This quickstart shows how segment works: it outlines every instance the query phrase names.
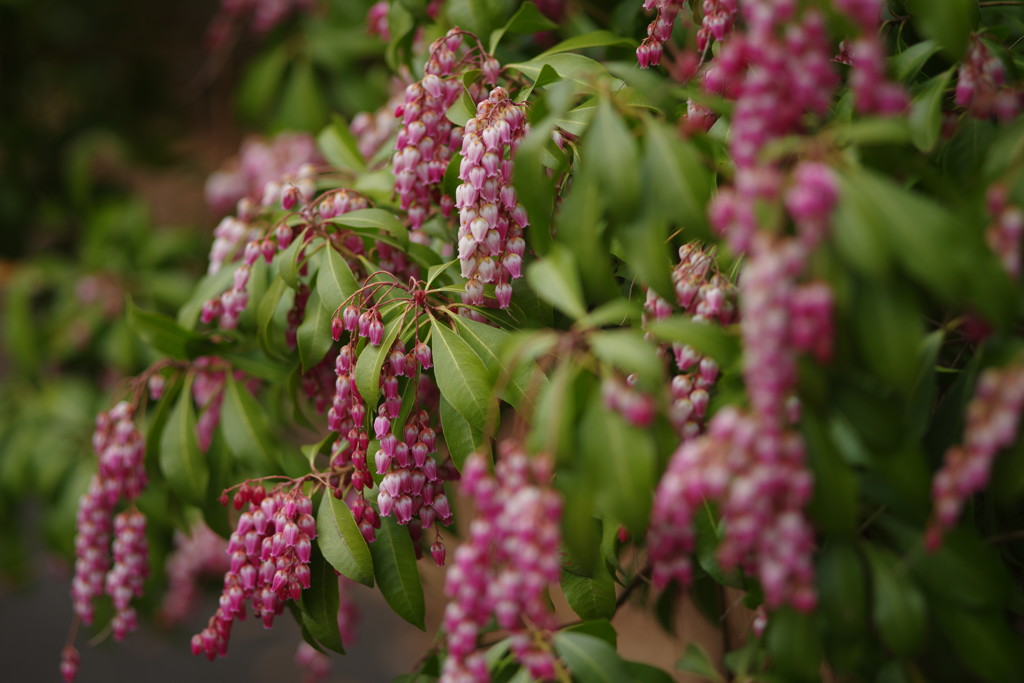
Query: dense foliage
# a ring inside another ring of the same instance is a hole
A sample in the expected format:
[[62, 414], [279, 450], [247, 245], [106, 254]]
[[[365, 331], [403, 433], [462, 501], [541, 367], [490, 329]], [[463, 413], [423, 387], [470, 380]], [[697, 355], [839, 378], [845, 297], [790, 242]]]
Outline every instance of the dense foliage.
[[[375, 586], [398, 615], [423, 629], [426, 606], [417, 562], [444, 565], [447, 602], [438, 639], [408, 681], [663, 681], [669, 673], [619, 657], [610, 620], [625, 601], [651, 596], [653, 620], [670, 630], [683, 593], [716, 625], [728, 612], [747, 614], [722, 662], [692, 644], [677, 667], [716, 680], [1022, 680], [1024, 469], [1017, 429], [1024, 398], [1021, 267], [1024, 194], [1023, 8], [1019, 2], [836, 0], [564, 0], [395, 0], [379, 3], [225, 2], [209, 36], [216, 47], [244, 29], [266, 41], [242, 86], [241, 108], [278, 134], [252, 141], [207, 184], [208, 201], [226, 214], [215, 230], [206, 271], [172, 318], [127, 300], [121, 320], [147, 346], [150, 362], [97, 418], [93, 442], [98, 461], [63, 497], [77, 502], [73, 598], [77, 619], [123, 638], [136, 627], [136, 599], [165, 584], [164, 619], [185, 612], [200, 570], [224, 572], [220, 605], [190, 647], [211, 660], [228, 653], [232, 624], [248, 615], [270, 627], [286, 608], [301, 625], [314, 671], [327, 651], [344, 652], [349, 582]], [[579, 619], [560, 625], [550, 599], [559, 590]], [[79, 654], [69, 643], [61, 669], [72, 680]], [[336, 99], [352, 120], [326, 114]]]

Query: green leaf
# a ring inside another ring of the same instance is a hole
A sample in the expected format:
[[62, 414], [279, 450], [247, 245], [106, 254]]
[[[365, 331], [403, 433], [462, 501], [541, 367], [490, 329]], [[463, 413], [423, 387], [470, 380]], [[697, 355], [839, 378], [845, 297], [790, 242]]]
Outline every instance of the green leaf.
[[702, 162], [694, 144], [682, 138], [666, 125], [650, 119], [647, 123], [642, 171], [643, 185], [649, 195], [645, 203], [646, 208], [657, 211], [661, 219], [684, 228], [685, 234], [692, 238], [696, 236], [710, 237], [707, 228], [706, 206], [713, 188], [711, 172]]
[[442, 395], [440, 401], [440, 416], [443, 437], [453, 462], [460, 471], [464, 462], [470, 455], [480, 450], [485, 445], [485, 441], [482, 428], [472, 424], [463, 417]]
[[488, 377], [489, 373], [480, 358], [460, 336], [436, 320], [432, 320], [431, 325], [433, 363], [435, 367], [435, 377], [440, 393], [462, 417], [472, 425], [483, 427], [496, 407], [494, 403], [493, 386]]
[[935, 40], [947, 57], [954, 61], [960, 60], [965, 54], [970, 31], [978, 26], [978, 4], [976, 0], [945, 0], [941, 2], [933, 2], [929, 0], [909, 0], [906, 5], [914, 19], [914, 23], [923, 36]]
[[368, 406], [376, 406], [380, 391], [380, 376], [383, 365], [401, 329], [404, 319], [402, 315], [398, 315], [386, 323], [382, 342], [379, 346], [375, 347], [367, 343], [363, 348], [356, 362], [355, 377], [357, 389]]
[[284, 89], [280, 96], [278, 109], [274, 119], [274, 127], [280, 130], [290, 130], [314, 132], [325, 126], [328, 115], [328, 109], [323, 90], [318, 82], [314, 66], [309, 59], [300, 59], [292, 64]]
[[608, 237], [604, 221], [606, 191], [601, 187], [597, 173], [593, 171], [592, 163], [585, 155], [581, 162], [582, 167], [574, 174], [572, 184], [561, 205], [557, 219], [559, 243], [569, 245], [578, 264], [586, 298], [592, 301], [601, 302], [614, 298], [619, 292], [614, 275]]
[[648, 330], [655, 336], [664, 341], [689, 345], [702, 354], [712, 357], [723, 368], [731, 367], [738, 362], [741, 351], [740, 341], [737, 336], [717, 325], [704, 322], [697, 322], [685, 315], [676, 315], [661, 320], [653, 321], [648, 325]]
[[459, 96], [448, 109], [446, 113], [447, 119], [457, 126], [465, 126], [468, 121], [476, 117], [477, 107], [473, 99], [464, 86]]
[[359, 529], [349, 506], [342, 500], [336, 499], [329, 491], [325, 490], [317, 514], [317, 544], [327, 561], [339, 572], [350, 579], [371, 587], [374, 582], [374, 565], [369, 548]]
[[555, 650], [560, 655], [575, 678], [582, 683], [619, 683], [628, 680], [624, 664], [613, 647], [599, 638], [581, 633], [562, 631], [555, 634], [554, 639]]
[[[459, 329], [459, 337], [469, 345], [487, 368], [491, 369], [492, 382], [496, 385], [503, 384], [501, 398], [518, 409], [522, 408], [529, 412], [533, 402], [530, 397], [546, 385], [546, 378], [535, 363], [522, 363], [517, 365], [513, 371], [509, 369], [498, 354], [508, 341], [511, 335], [504, 330], [460, 316], [451, 318]], [[523, 406], [524, 400], [531, 405]]]
[[368, 208], [349, 212], [331, 219], [332, 223], [343, 226], [360, 229], [373, 229], [378, 230], [394, 239], [403, 250], [409, 250], [409, 241], [408, 230], [391, 212], [376, 208]]
[[673, 683], [675, 679], [663, 670], [648, 664], [641, 662], [624, 660], [623, 663], [628, 676], [628, 680], [634, 683]]
[[931, 57], [939, 51], [939, 47], [934, 40], [924, 40], [910, 46], [890, 59], [891, 70], [897, 80], [907, 82], [916, 76]]
[[329, 311], [322, 303], [317, 289], [312, 289], [305, 310], [305, 317], [297, 331], [297, 343], [302, 370], [307, 371], [321, 362], [333, 343], [331, 335], [331, 322], [333, 311]]
[[615, 46], [620, 47], [635, 47], [635, 41], [629, 38], [618, 36], [606, 30], [599, 30], [581, 35], [572, 37], [561, 42], [541, 53], [540, 58], [561, 53], [597, 47]]
[[532, 2], [524, 2], [504, 26], [493, 31], [490, 36], [488, 52], [494, 54], [505, 33], [514, 33], [519, 34], [540, 32], [554, 29], [559, 26], [539, 11]]
[[646, 532], [655, 480], [656, 447], [650, 434], [644, 430], [627, 424], [621, 416], [605, 410], [599, 392], [591, 396], [589, 405], [580, 427], [581, 448], [587, 459], [587, 465], [600, 473], [599, 501], [612, 516], [614, 521], [623, 523], [634, 537], [641, 538]]
[[828, 625], [827, 634], [839, 640], [846, 640], [862, 638], [867, 627], [868, 590], [864, 564], [854, 545], [850, 542], [839, 541], [828, 543], [821, 552], [816, 567], [820, 607]]
[[983, 680], [995, 683], [1019, 680], [1021, 672], [1024, 668], [1024, 658], [1019, 643], [1019, 636], [1009, 625], [1003, 611], [977, 612], [956, 609], [941, 603], [935, 605], [934, 610], [937, 622], [961, 660], [974, 674]]
[[338, 580], [337, 576], [318, 551], [314, 548], [310, 560], [310, 587], [302, 592], [300, 609], [302, 624], [321, 645], [341, 654], [345, 653], [341, 640], [338, 619], [340, 604]]
[[924, 598], [910, 577], [907, 565], [899, 560], [894, 554], [871, 543], [866, 543], [863, 547], [871, 568], [873, 599], [872, 615], [875, 626], [882, 641], [896, 655], [911, 655], [920, 649], [924, 642], [927, 626], [927, 606]]
[[520, 72], [531, 81], [536, 82], [540, 80], [546, 67], [550, 67], [565, 80], [571, 81], [582, 90], [590, 92], [595, 90], [595, 84], [600, 77], [610, 80], [610, 87], [620, 87], [623, 83], [618, 79], [612, 78], [602, 64], [590, 58], [575, 54], [557, 54], [543, 55], [526, 62], [509, 64], [505, 68]]
[[605, 203], [612, 215], [620, 220], [626, 220], [636, 214], [640, 188], [639, 159], [635, 137], [608, 99], [602, 98], [594, 117], [583, 140], [582, 158], [591, 165], [597, 176]]
[[348, 264], [342, 256], [328, 244], [324, 251], [323, 262], [320, 267], [317, 277], [317, 288], [322, 303], [328, 311], [334, 312], [360, 288]]
[[567, 626], [562, 631], [562, 632], [583, 634], [597, 638], [607, 643], [613, 648], [617, 648], [617, 633], [615, 628], [611, 623], [609, 619], [603, 618], [591, 619]]
[[451, 24], [469, 31], [477, 36], [484, 37], [488, 36], [496, 29], [504, 24], [514, 11], [516, 4], [513, 0], [450, 0], [446, 3], [445, 12]]
[[228, 372], [224, 392], [224, 399], [221, 412], [221, 430], [227, 444], [233, 455], [248, 463], [255, 472], [282, 466], [281, 460], [272, 442], [266, 416], [263, 409], [253, 395]]
[[526, 278], [531, 288], [543, 299], [573, 319], [578, 319], [586, 315], [582, 289], [574, 256], [567, 248], [561, 245], [554, 245], [544, 259], [532, 263], [527, 267]]
[[772, 613], [765, 638], [767, 649], [771, 657], [773, 671], [777, 672], [787, 681], [820, 681], [820, 672], [822, 660], [822, 650], [819, 631], [813, 614], [801, 613], [789, 608], [784, 608]]
[[204, 337], [182, 326], [168, 316], [140, 309], [129, 299], [126, 303], [126, 315], [129, 328], [144, 342], [157, 352], [179, 360], [189, 360], [209, 351], [213, 345]]
[[258, 304], [256, 317], [257, 335], [260, 346], [269, 357], [274, 358], [280, 357], [271, 338], [270, 333], [278, 308], [287, 288], [287, 284], [281, 275], [277, 275], [272, 280], [265, 293], [263, 298]]
[[288, 65], [288, 51], [283, 43], [253, 59], [238, 87], [238, 106], [244, 116], [252, 121], [262, 118], [276, 99], [282, 80]]
[[398, 525], [392, 517], [383, 517], [374, 543], [369, 546], [373, 561], [374, 574], [384, 598], [396, 613], [411, 624], [425, 631], [425, 607], [423, 589], [417, 566], [414, 548], [407, 529]]
[[[300, 234], [295, 236], [291, 244], [282, 252], [276, 258], [279, 274], [291, 289], [298, 290], [301, 284], [299, 276], [300, 260], [299, 254], [303, 251], [305, 244], [304, 235]], [[308, 247], [315, 248], [314, 243], [310, 242]]]
[[321, 131], [317, 138], [318, 147], [326, 160], [337, 169], [359, 173], [366, 169], [366, 163], [359, 150], [358, 143], [353, 135], [345, 118], [339, 114], [333, 114], [331, 123]]
[[183, 500], [201, 505], [204, 501], [209, 480], [209, 473], [207, 465], [198, 445], [195, 414], [191, 397], [192, 378], [188, 377], [183, 387], [174, 408], [169, 415], [160, 439], [160, 469], [174, 492]]
[[616, 599], [613, 579], [602, 564], [595, 572], [595, 576], [589, 577], [576, 574], [566, 569], [562, 571], [561, 587], [568, 603], [575, 613], [582, 619], [612, 618], [616, 610]]
[[652, 391], [663, 385], [665, 377], [663, 361], [658, 357], [656, 350], [652, 344], [644, 340], [642, 333], [636, 330], [626, 329], [596, 331], [588, 336], [588, 343], [598, 358], [619, 370], [624, 374], [636, 373], [639, 385]]
[[929, 80], [914, 97], [909, 115], [909, 120], [911, 139], [914, 145], [923, 152], [930, 152], [935, 146], [939, 138], [942, 120], [942, 105], [946, 89], [953, 73], [951, 68]]
[[676, 663], [675, 668], [680, 671], [692, 673], [712, 681], [720, 682], [725, 681], [708, 654], [701, 645], [695, 642], [689, 642], [685, 653]]

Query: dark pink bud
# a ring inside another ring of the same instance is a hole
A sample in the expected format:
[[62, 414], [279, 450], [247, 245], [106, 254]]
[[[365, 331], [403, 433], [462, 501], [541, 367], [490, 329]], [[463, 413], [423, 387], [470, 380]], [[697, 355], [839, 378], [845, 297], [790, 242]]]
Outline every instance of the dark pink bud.
[[374, 316], [372, 320], [369, 322], [366, 335], [369, 341], [372, 346], [380, 346], [384, 332], [384, 327], [382, 322], [379, 317]]
[[450, 504], [445, 494], [441, 493], [436, 496], [433, 501], [432, 506], [437, 514], [447, 525], [447, 521], [451, 516], [451, 511]]
[[343, 330], [343, 322], [341, 318], [337, 317], [333, 317], [331, 323], [331, 335], [334, 341], [339, 341]]
[[440, 567], [444, 566], [445, 561], [446, 551], [444, 544], [439, 540], [433, 543], [430, 548], [431, 555], [438, 566]]
[[310, 561], [311, 551], [311, 543], [309, 538], [304, 537], [300, 537], [295, 546], [295, 553], [301, 563], [307, 563]]
[[412, 517], [413, 511], [413, 502], [411, 497], [407, 495], [402, 495], [395, 499], [394, 506], [395, 517], [397, 522], [402, 525], [408, 524]]

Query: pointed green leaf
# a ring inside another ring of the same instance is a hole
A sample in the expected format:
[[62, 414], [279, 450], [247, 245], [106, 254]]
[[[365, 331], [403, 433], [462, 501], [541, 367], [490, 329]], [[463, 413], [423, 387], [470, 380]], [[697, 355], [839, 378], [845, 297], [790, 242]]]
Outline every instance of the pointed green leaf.
[[337, 575], [318, 550], [314, 548], [310, 560], [310, 587], [302, 592], [300, 610], [302, 618], [302, 624], [321, 645], [341, 654], [345, 653], [341, 640], [338, 619], [340, 604], [338, 580]]
[[593, 578], [576, 574], [566, 569], [562, 570], [561, 587], [568, 603], [575, 613], [582, 619], [611, 618], [616, 612], [616, 599], [613, 579], [602, 564], [595, 570]]
[[711, 681], [720, 682], [725, 681], [708, 654], [701, 645], [695, 642], [689, 642], [685, 654], [680, 658], [676, 664], [676, 669], [680, 671], [692, 673]]
[[356, 362], [355, 377], [357, 389], [368, 406], [376, 406], [380, 391], [380, 374], [389, 352], [402, 327], [403, 317], [398, 315], [385, 324], [385, 329], [380, 346], [374, 347], [367, 343], [360, 353]]
[[347, 262], [337, 251], [328, 245], [324, 250], [323, 261], [320, 266], [317, 277], [317, 288], [322, 303], [328, 311], [334, 312], [358, 290], [359, 286]]
[[346, 213], [331, 219], [332, 223], [343, 226], [360, 229], [374, 229], [388, 235], [404, 250], [408, 250], [409, 246], [408, 229], [391, 212], [376, 208], [366, 208]]
[[613, 34], [605, 30], [598, 30], [581, 35], [572, 37], [561, 42], [541, 53], [540, 58], [556, 54], [597, 47], [615, 46], [624, 47], [635, 47], [635, 40]]
[[605, 641], [590, 635], [565, 631], [554, 634], [555, 649], [577, 680], [587, 683], [618, 683], [629, 680], [623, 663], [614, 648]]
[[665, 319], [651, 322], [648, 328], [651, 333], [663, 341], [690, 345], [702, 354], [712, 357], [723, 368], [731, 367], [738, 361], [741, 350], [739, 338], [720, 326], [709, 323], [696, 321], [684, 315], [676, 315]]
[[475, 426], [466, 420], [442, 395], [440, 401], [440, 416], [443, 437], [453, 462], [460, 471], [464, 462], [470, 455], [478, 451], [485, 443], [482, 428]]
[[582, 289], [574, 257], [571, 251], [561, 245], [553, 245], [546, 257], [529, 265], [525, 274], [530, 287], [543, 299], [573, 319], [579, 319], [586, 315]]
[[539, 32], [557, 28], [558, 24], [552, 21], [538, 10], [532, 2], [524, 2], [504, 26], [491, 32], [488, 51], [493, 55], [505, 33], [514, 33], [518, 34]]
[[642, 333], [636, 330], [626, 329], [596, 331], [588, 336], [588, 342], [597, 357], [625, 374], [635, 373], [641, 386], [653, 391], [664, 383], [664, 363], [658, 356], [655, 347], [644, 339]]
[[226, 380], [221, 415], [221, 430], [232, 454], [246, 462], [256, 471], [282, 466], [281, 459], [273, 444], [264, 411], [254, 396], [229, 373]]
[[928, 609], [924, 597], [911, 579], [908, 566], [893, 553], [867, 542], [863, 547], [871, 568], [873, 600], [872, 614], [875, 626], [882, 641], [893, 653], [900, 655], [910, 655], [920, 649], [926, 638]]
[[358, 144], [350, 129], [347, 121], [340, 114], [335, 114], [330, 124], [321, 131], [317, 139], [318, 146], [325, 159], [337, 169], [358, 172], [365, 171], [366, 164], [359, 150]]
[[205, 497], [209, 479], [209, 473], [206, 462], [198, 445], [195, 413], [193, 408], [191, 395], [192, 379], [188, 378], [183, 387], [174, 408], [169, 415], [160, 440], [160, 469], [174, 492], [183, 500], [201, 505]]
[[374, 581], [374, 570], [372, 558], [367, 544], [360, 531], [349, 506], [342, 500], [338, 500], [329, 492], [325, 492], [317, 513], [317, 543], [325, 558], [336, 570], [350, 579], [371, 587]]
[[168, 316], [140, 309], [129, 299], [126, 304], [126, 313], [128, 326], [139, 338], [157, 352], [181, 360], [187, 360], [207, 352], [213, 345], [205, 337], [187, 329]]
[[407, 529], [398, 525], [392, 517], [383, 517], [381, 521], [381, 527], [377, 532], [377, 539], [369, 546], [373, 561], [374, 573], [382, 594], [387, 602], [398, 615], [421, 630], [425, 630], [425, 607], [423, 589], [417, 566], [414, 548]]
[[929, 152], [934, 148], [939, 138], [942, 120], [942, 106], [945, 92], [953, 72], [951, 68], [929, 80], [914, 97], [909, 116], [911, 139], [914, 145], [923, 152]]
[[331, 335], [331, 322], [333, 311], [329, 311], [321, 302], [317, 289], [312, 289], [306, 306], [305, 317], [297, 331], [297, 344], [302, 368], [304, 372], [315, 366], [322, 361], [333, 342]]
[[449, 121], [458, 126], [465, 126], [469, 120], [476, 117], [477, 107], [475, 103], [467, 90], [463, 88], [461, 94], [453, 103], [446, 112], [446, 116]]
[[431, 343], [436, 382], [440, 393], [462, 417], [472, 425], [482, 428], [491, 414], [491, 410], [496, 408], [493, 393], [494, 388], [488, 377], [489, 373], [480, 358], [460, 336], [436, 320], [431, 321]]
[[518, 409], [524, 401], [532, 402], [530, 396], [540, 390], [548, 381], [535, 363], [521, 363], [511, 372], [498, 354], [511, 336], [504, 330], [456, 315], [453, 319], [459, 329], [459, 335], [476, 353], [485, 366], [490, 369], [496, 384], [503, 384], [501, 398]]

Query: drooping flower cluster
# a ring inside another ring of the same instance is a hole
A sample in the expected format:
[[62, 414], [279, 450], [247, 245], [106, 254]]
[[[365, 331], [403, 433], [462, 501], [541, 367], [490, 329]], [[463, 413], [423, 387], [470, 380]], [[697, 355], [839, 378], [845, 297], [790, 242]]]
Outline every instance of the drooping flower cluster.
[[989, 247], [999, 258], [1006, 272], [1015, 279], [1019, 278], [1021, 271], [1021, 247], [1024, 234], [1024, 211], [1018, 206], [1009, 203], [1007, 199], [1007, 190], [1004, 184], [995, 184], [989, 188], [987, 195], [987, 209], [992, 221], [986, 231], [986, 241]]
[[[456, 29], [451, 29], [444, 37], [432, 42], [422, 81], [411, 84], [406, 88], [404, 101], [394, 112], [403, 122], [397, 136], [392, 164], [396, 180], [395, 186], [402, 208], [406, 210], [410, 227], [414, 232], [419, 231], [434, 205], [440, 203], [441, 197], [438, 189], [453, 153], [461, 143], [462, 130], [447, 120], [447, 111], [462, 92], [463, 86], [459, 79], [449, 77], [456, 66], [457, 55], [462, 43], [462, 34]], [[449, 212], [452, 204], [448, 204], [443, 209]]]
[[456, 551], [453, 565], [447, 572], [445, 592], [452, 599], [445, 610], [443, 625], [448, 635], [448, 653], [440, 679], [443, 683], [486, 682], [489, 678], [483, 653], [476, 650], [477, 637], [493, 618], [501, 629], [513, 632], [512, 651], [534, 680], [547, 680], [555, 677], [556, 663], [549, 651], [539, 649], [532, 635], [540, 635], [555, 627], [554, 615], [546, 598], [548, 584], [558, 581], [560, 572], [559, 560], [561, 499], [549, 486], [552, 465], [546, 457], [529, 458], [516, 443], [503, 442], [493, 478], [487, 474], [486, 457], [474, 454], [464, 464], [461, 489], [474, 500], [477, 512], [470, 525], [468, 539]]
[[192, 637], [191, 646], [193, 654], [204, 654], [211, 660], [226, 653], [233, 621], [246, 618], [246, 605], [250, 600], [255, 614], [261, 618], [265, 628], [270, 628], [276, 616], [282, 613], [288, 599], [297, 600], [302, 590], [309, 587], [311, 542], [316, 535], [316, 522], [312, 515], [312, 502], [298, 487], [286, 492], [281, 490], [268, 492], [263, 487], [246, 485], [240, 487], [241, 501], [250, 503], [248, 510], [241, 515], [228, 543], [229, 570], [225, 573], [220, 605], [204, 630]]
[[[714, 252], [701, 248], [697, 243], [688, 243], [679, 248], [680, 259], [672, 274], [677, 306], [694, 321], [728, 326], [737, 320], [736, 287], [715, 268]], [[693, 438], [702, 431], [710, 399], [710, 393], [718, 377], [719, 368], [714, 360], [701, 354], [691, 346], [676, 343], [671, 346], [672, 355], [677, 371], [670, 385], [671, 402], [668, 415], [680, 436], [685, 439]], [[644, 307], [644, 322], [666, 318], [674, 312], [674, 307], [649, 289]]]
[[190, 536], [177, 531], [174, 540], [174, 550], [168, 557], [165, 565], [168, 582], [168, 589], [161, 604], [160, 613], [163, 620], [169, 624], [177, 624], [187, 618], [198, 594], [197, 583], [199, 577], [221, 575], [229, 569], [229, 559], [226, 553], [227, 542], [203, 523], [198, 523], [192, 527]]
[[1024, 409], [1024, 366], [1013, 365], [1003, 368], [989, 368], [983, 372], [976, 387], [974, 396], [966, 408], [963, 442], [947, 449], [943, 465], [935, 475], [932, 484], [933, 512], [926, 534], [926, 546], [935, 551], [941, 546], [944, 534], [955, 525], [967, 500], [975, 493], [984, 489], [988, 482], [993, 462], [999, 451], [1013, 443], [1017, 436], [1021, 414]]
[[484, 284], [495, 284], [495, 296], [501, 309], [510, 304], [512, 293], [511, 280], [521, 277], [525, 243], [522, 230], [528, 225], [525, 209], [518, 201], [512, 182], [513, 157], [518, 146], [528, 130], [524, 108], [512, 101], [504, 88], [496, 87], [478, 104], [476, 117], [468, 121], [463, 139], [459, 177], [463, 182], [456, 190], [456, 206], [459, 210], [458, 253], [464, 277], [468, 278], [463, 299], [465, 303], [478, 306], [484, 303]]
[[[395, 339], [385, 359], [379, 379], [381, 397], [373, 423], [374, 437], [379, 446], [372, 459], [377, 473], [384, 476], [377, 499], [380, 516], [393, 516], [399, 524], [407, 525], [414, 540], [418, 541], [423, 531], [438, 522], [447, 526], [452, 522], [450, 506], [442, 485], [446, 473], [436, 460], [436, 434], [430, 426], [430, 414], [422, 409], [409, 415], [400, 434], [394, 433], [391, 425], [401, 417], [403, 404], [399, 379], [417, 383], [417, 402], [424, 407], [432, 404], [426, 385], [432, 381], [420, 371], [432, 367], [431, 348], [419, 340], [408, 353], [402, 339]], [[358, 496], [349, 504], [364, 536], [371, 543], [380, 522], [377, 512], [363, 498], [363, 491], [373, 488], [367, 453], [371, 438], [366, 428], [368, 407], [356, 384], [355, 369], [357, 339], [364, 336], [373, 347], [381, 344], [385, 329], [376, 306], [362, 310], [350, 304], [331, 326], [336, 341], [347, 331], [351, 341], [342, 347], [337, 356], [335, 393], [328, 415], [328, 428], [338, 434], [331, 451], [331, 484], [337, 497], [344, 497], [346, 480]]]
[[683, 0], [644, 0], [643, 7], [646, 11], [656, 10], [656, 15], [653, 21], [649, 24], [646, 37], [637, 48], [636, 53], [639, 66], [643, 68], [659, 64], [663, 53], [664, 44], [670, 40], [677, 15], [684, 4]]
[[959, 67], [955, 95], [957, 105], [966, 109], [974, 117], [985, 119], [994, 115], [1004, 122], [1012, 120], [1020, 110], [1024, 100], [1024, 91], [1007, 84], [1005, 65], [997, 56], [993, 55], [982, 39], [977, 36], [972, 36], [966, 58]]
[[[395, 112], [402, 103], [403, 97], [400, 93], [390, 98], [387, 103], [375, 112], [360, 112], [351, 120], [350, 129], [357, 142], [360, 153], [367, 160], [372, 159], [392, 137], [398, 128], [398, 122], [395, 116]], [[387, 6], [386, 2], [380, 3]]]
[[[228, 213], [241, 200], [246, 199], [248, 204], [274, 205], [280, 201], [281, 188], [294, 183], [307, 199], [312, 197], [314, 188], [309, 167], [322, 164], [323, 160], [318, 151], [313, 137], [305, 133], [283, 133], [269, 140], [250, 138], [244, 142], [237, 157], [208, 178], [205, 188], [206, 200], [212, 210], [218, 214]], [[249, 211], [239, 210], [239, 215], [247, 215]], [[215, 241], [214, 250], [219, 249]]]
[[115, 508], [121, 500], [133, 502], [147, 485], [144, 461], [144, 440], [133, 422], [134, 409], [128, 402], [119, 402], [111, 411], [98, 414], [92, 444], [99, 458], [99, 466], [79, 504], [76, 522], [77, 532], [75, 542], [76, 560], [71, 592], [75, 614], [88, 625], [94, 620], [94, 600], [105, 592], [113, 598], [116, 610], [112, 627], [118, 640], [135, 627], [135, 611], [130, 605], [131, 598], [141, 594], [142, 583], [148, 574], [145, 533], [145, 518], [133, 509], [115, 515]]
[[837, 8], [848, 16], [861, 30], [861, 34], [845, 45], [844, 60], [851, 65], [850, 85], [853, 92], [855, 105], [858, 111], [865, 114], [896, 115], [905, 111], [909, 103], [907, 95], [901, 86], [886, 79], [886, 51], [878, 34], [882, 9], [881, 0], [836, 0]]
[[718, 550], [718, 560], [726, 570], [739, 566], [760, 580], [768, 607], [773, 609], [788, 604], [803, 611], [814, 607], [816, 600], [812, 555], [815, 537], [801, 510], [811, 496], [812, 480], [804, 464], [803, 442], [795, 432], [765, 434], [757, 417], [729, 407], [713, 416], [706, 436], [687, 441], [675, 453], [655, 495], [649, 539], [654, 585], [662, 587], [675, 580], [687, 586], [692, 577], [691, 555], [695, 546], [694, 517], [707, 502], [716, 502], [724, 523], [724, 538]]

